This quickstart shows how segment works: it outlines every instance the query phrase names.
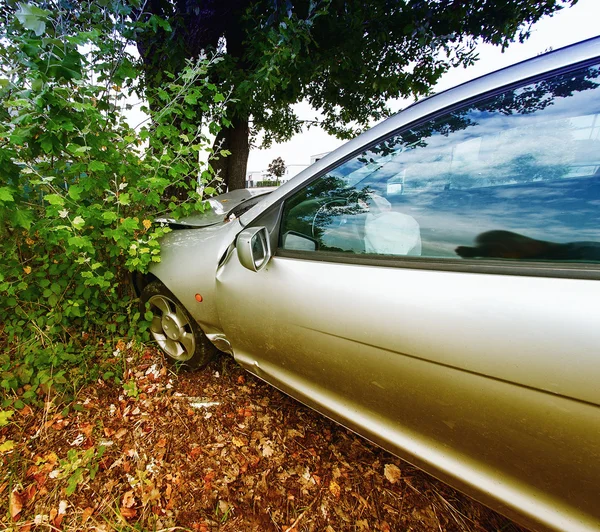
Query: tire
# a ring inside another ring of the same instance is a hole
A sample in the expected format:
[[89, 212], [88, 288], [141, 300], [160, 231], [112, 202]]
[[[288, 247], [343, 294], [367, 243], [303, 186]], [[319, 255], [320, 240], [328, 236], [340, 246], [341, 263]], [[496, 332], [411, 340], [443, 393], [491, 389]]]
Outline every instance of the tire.
[[217, 352], [215, 346], [210, 342], [191, 315], [173, 294], [159, 281], [153, 281], [144, 287], [140, 298], [144, 308], [152, 311], [154, 315], [150, 327], [150, 333], [170, 362], [179, 364], [189, 369], [200, 369], [208, 364]]

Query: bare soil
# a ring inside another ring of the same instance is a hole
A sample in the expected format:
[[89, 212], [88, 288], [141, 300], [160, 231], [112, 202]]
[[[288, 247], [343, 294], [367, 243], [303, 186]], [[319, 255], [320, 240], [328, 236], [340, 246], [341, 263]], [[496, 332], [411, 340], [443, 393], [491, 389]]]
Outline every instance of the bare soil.
[[8, 426], [0, 430], [0, 444], [11, 439], [15, 445], [11, 451], [0, 454], [0, 530], [168, 530], [219, 531], [487, 531], [524, 532], [522, 528], [403, 461], [387, 453], [244, 372], [229, 357], [222, 357], [201, 372], [175, 374], [155, 350], [149, 349], [140, 357], [130, 357], [121, 386], [100, 381], [81, 390], [67, 411], [57, 398], [48, 398], [44, 408], [26, 407], [16, 412]]

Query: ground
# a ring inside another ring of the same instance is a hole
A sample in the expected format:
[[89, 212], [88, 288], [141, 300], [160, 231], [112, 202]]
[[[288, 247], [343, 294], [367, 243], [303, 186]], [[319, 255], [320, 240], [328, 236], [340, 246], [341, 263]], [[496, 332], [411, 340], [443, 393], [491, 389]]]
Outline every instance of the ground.
[[276, 531], [484, 531], [523, 532], [517, 525], [332, 422], [244, 372], [228, 357], [223, 356], [198, 373], [175, 373], [154, 349], [146, 349], [140, 356], [124, 356], [126, 367], [122, 384], [100, 381], [77, 392], [73, 403], [47, 396], [44, 407], [22, 407], [0, 431], [0, 448], [8, 449], [0, 455], [0, 530], [107, 530]]

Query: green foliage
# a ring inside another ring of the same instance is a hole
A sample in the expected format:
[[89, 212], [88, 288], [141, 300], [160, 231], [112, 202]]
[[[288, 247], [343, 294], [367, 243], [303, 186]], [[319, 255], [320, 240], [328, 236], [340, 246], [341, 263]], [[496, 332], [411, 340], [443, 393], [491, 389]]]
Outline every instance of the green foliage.
[[[219, 130], [227, 98], [206, 81], [207, 70], [215, 60], [188, 61], [178, 76], [166, 73], [171, 81], [149, 97], [162, 100], [161, 111], [150, 115], [148, 127], [132, 128], [124, 118], [129, 100], [143, 90], [138, 86], [139, 66], [136, 59], [127, 55], [124, 34], [136, 27], [123, 24], [125, 4], [118, 2], [80, 3], [81, 11], [74, 14], [63, 7], [50, 11], [21, 2], [13, 12], [7, 11], [0, 35], [4, 45], [0, 51], [0, 209], [0, 345], [4, 347], [0, 360], [0, 387], [6, 391], [24, 387], [23, 397], [31, 401], [40, 389], [73, 380], [73, 369], [66, 378], [65, 367], [81, 364], [85, 343], [133, 334], [140, 317], [128, 280], [131, 270], [146, 272], [151, 263], [160, 261], [160, 238], [170, 229], [152, 223], [155, 216], [171, 210], [170, 216], [178, 217], [207, 208], [197, 188], [199, 175], [206, 181], [213, 179], [209, 165], [200, 163], [200, 153], [211, 153], [206, 132]], [[184, 120], [197, 107], [208, 109], [207, 99], [212, 107], [203, 123]], [[170, 185], [186, 192], [175, 197], [164, 194]]]
[[76, 491], [79, 484], [87, 481], [86, 474], [92, 481], [98, 472], [100, 460], [101, 460], [106, 448], [101, 445], [96, 449], [95, 446], [85, 450], [70, 449], [67, 453], [66, 458], [59, 460], [59, 466], [57, 469], [57, 478], [67, 480], [67, 485], [65, 489], [66, 495], [70, 496]]
[[[221, 169], [229, 186], [243, 186], [248, 153], [241, 139], [260, 140], [263, 147], [288, 140], [317, 121], [301, 122], [292, 105], [306, 101], [324, 117], [318, 124], [329, 133], [345, 139], [353, 137], [373, 123], [389, 116], [388, 101], [399, 98], [415, 98], [427, 94], [444, 73], [454, 67], [468, 66], [476, 60], [475, 46], [478, 41], [488, 42], [505, 48], [516, 39], [523, 40], [528, 37], [531, 26], [541, 18], [573, 4], [578, 0], [469, 0], [370, 0], [362, 1], [330, 0], [237, 0], [230, 2], [209, 2], [189, 0], [185, 2], [164, 1], [148, 3], [139, 15], [146, 23], [134, 37], [144, 61], [147, 82], [152, 85], [162, 84], [162, 73], [157, 67], [166, 62], [175, 70], [180, 69], [184, 57], [193, 57], [201, 50], [219, 50], [224, 59], [210, 74], [214, 83], [232, 89], [233, 104], [230, 110], [235, 131], [225, 136], [223, 147], [233, 149], [233, 157], [223, 162]], [[150, 23], [157, 17], [169, 22], [160, 26]]]

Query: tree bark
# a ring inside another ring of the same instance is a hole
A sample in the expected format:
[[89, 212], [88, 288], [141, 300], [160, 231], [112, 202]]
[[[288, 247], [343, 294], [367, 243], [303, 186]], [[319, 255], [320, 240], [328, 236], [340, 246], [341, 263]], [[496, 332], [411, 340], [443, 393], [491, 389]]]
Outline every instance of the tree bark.
[[246, 187], [246, 176], [247, 164], [249, 153], [249, 123], [247, 117], [241, 118], [233, 117], [231, 127], [222, 129], [215, 140], [214, 147], [216, 151], [225, 149], [231, 152], [231, 155], [224, 157], [219, 156], [219, 159], [211, 162], [211, 165], [215, 172], [229, 191], [238, 189], [242, 189]]

